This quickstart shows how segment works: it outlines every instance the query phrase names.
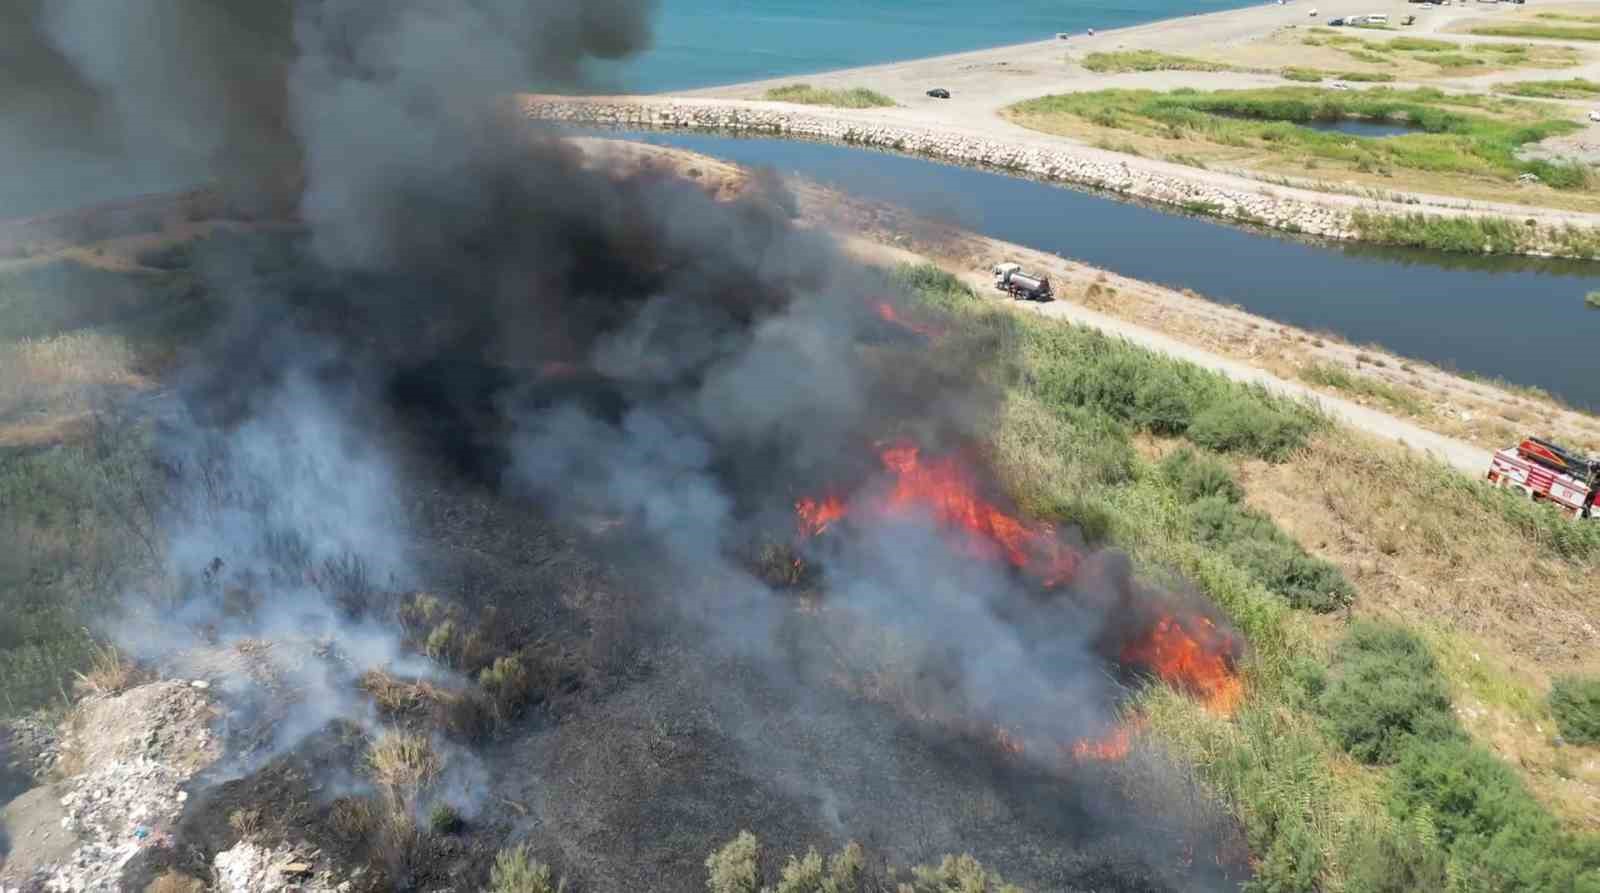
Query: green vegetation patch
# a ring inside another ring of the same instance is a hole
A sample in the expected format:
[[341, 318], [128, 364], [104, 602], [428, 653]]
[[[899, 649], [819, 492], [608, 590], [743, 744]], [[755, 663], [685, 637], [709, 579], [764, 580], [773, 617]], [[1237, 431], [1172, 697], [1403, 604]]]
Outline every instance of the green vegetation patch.
[[1600, 24], [1600, 16], [1577, 15], [1558, 13], [1540, 13], [1535, 16], [1540, 19], [1561, 21], [1576, 22], [1592, 24]]
[[1281, 75], [1286, 79], [1300, 82], [1313, 83], [1320, 82], [1325, 79], [1359, 82], [1385, 83], [1395, 81], [1395, 76], [1390, 74], [1354, 71], [1342, 71], [1311, 68], [1290, 67], [1282, 70]]
[[1495, 89], [1500, 92], [1523, 97], [1565, 99], [1581, 99], [1600, 96], [1600, 82], [1577, 78], [1565, 80], [1525, 81], [1498, 85]]
[[1452, 217], [1419, 213], [1395, 215], [1357, 209], [1352, 214], [1352, 223], [1362, 241], [1459, 253], [1521, 253], [1551, 241], [1565, 256], [1580, 258], [1600, 258], [1600, 230], [1571, 225], [1549, 232], [1543, 232], [1525, 222], [1501, 217]]
[[1081, 63], [1088, 70], [1101, 73], [1120, 72], [1140, 72], [1174, 70], [1213, 72], [1234, 70], [1234, 66], [1191, 57], [1169, 54], [1151, 50], [1127, 50], [1129, 51], [1097, 52], [1088, 54]]
[[[1059, 95], [1025, 101], [1010, 108], [1022, 122], [1048, 129], [1051, 119], [1069, 115], [1096, 125], [1181, 140], [1200, 140], [1223, 146], [1257, 148], [1291, 161], [1334, 162], [1361, 171], [1410, 170], [1509, 180], [1533, 172], [1545, 184], [1560, 189], [1582, 189], [1591, 185], [1594, 176], [1585, 164], [1518, 159], [1517, 150], [1523, 145], [1577, 130], [1581, 126], [1534, 104], [1511, 100], [1451, 95], [1430, 89], [1402, 90], [1379, 88], [1358, 92], [1289, 86], [1268, 89], [1233, 91], [1174, 90], [1170, 92], [1118, 89]], [[1304, 125], [1347, 119], [1406, 122], [1418, 132], [1377, 139], [1315, 130]]]
[[800, 83], [768, 89], [764, 95], [767, 100], [814, 105], [853, 108], [893, 107], [896, 103], [888, 96], [866, 88], [832, 89], [814, 87], [808, 84]]
[[1358, 396], [1370, 398], [1383, 403], [1390, 408], [1412, 416], [1426, 415], [1428, 411], [1427, 405], [1408, 391], [1377, 379], [1351, 372], [1339, 366], [1325, 363], [1314, 363], [1297, 371], [1298, 377], [1311, 384], [1329, 387]]
[[1557, 820], [1540, 805], [1506, 762], [1483, 747], [1458, 737], [1429, 739], [1414, 736], [1403, 753], [1392, 782], [1390, 811], [1398, 820], [1423, 825], [1449, 856], [1449, 874], [1456, 890], [1490, 890], [1593, 891], [1594, 873], [1600, 869], [1600, 838], [1564, 833]]
[[97, 426], [90, 442], [33, 453], [0, 454], [0, 619], [0, 716], [20, 713], [64, 699], [76, 672], [88, 666], [97, 648], [85, 628], [102, 616], [129, 584], [159, 561], [154, 546], [158, 480], [143, 431]]
[[1503, 24], [1479, 25], [1471, 28], [1469, 33], [1481, 36], [1497, 36], [1589, 41], [1600, 41], [1600, 27], [1567, 27], [1529, 23], [1505, 23]]
[[1392, 625], [1366, 622], [1353, 626], [1338, 649], [1327, 685], [1317, 700], [1317, 710], [1327, 719], [1336, 741], [1351, 755], [1368, 764], [1396, 763], [1414, 735], [1431, 740], [1457, 737], [1461, 734], [1452, 711], [1449, 689], [1425, 643], [1407, 630]]
[[1567, 676], [1555, 680], [1549, 696], [1549, 705], [1563, 736], [1568, 742], [1583, 745], [1600, 744], [1600, 677]]

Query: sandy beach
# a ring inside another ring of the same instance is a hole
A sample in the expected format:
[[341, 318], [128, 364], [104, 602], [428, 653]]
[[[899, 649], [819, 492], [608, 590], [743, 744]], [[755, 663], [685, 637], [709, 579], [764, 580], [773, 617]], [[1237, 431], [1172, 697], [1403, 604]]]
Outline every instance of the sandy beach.
[[[1572, 194], [1540, 187], [1513, 193], [1514, 201], [1499, 201], [1492, 186], [1490, 196], [1413, 189], [1351, 180], [1348, 190], [1339, 186], [1348, 173], [1299, 171], [1268, 177], [1228, 163], [1191, 166], [1106, 149], [1106, 144], [1021, 126], [1003, 114], [1009, 105], [1047, 95], [1120, 87], [1159, 90], [1179, 88], [1224, 89], [1289, 86], [1280, 71], [1299, 62], [1311, 48], [1301, 46], [1302, 38], [1334, 17], [1386, 12], [1394, 30], [1341, 29], [1341, 34], [1369, 38], [1441, 36], [1465, 46], [1530, 42], [1458, 33], [1476, 23], [1526, 15], [1525, 6], [1474, 3], [1437, 7], [1394, 0], [1335, 0], [1329, 4], [1295, 0], [1169, 20], [1089, 35], [1082, 33], [964, 53], [639, 98], [641, 104], [685, 101], [708, 107], [794, 109], [810, 116], [828, 116], [850, 127], [886, 126], [986, 140], [1022, 152], [1046, 150], [1064, 151], [1214, 188], [1261, 190], [1263, 179], [1281, 194], [1329, 207], [1372, 206], [1385, 213], [1404, 213], [1421, 207], [1441, 213], [1537, 219], [1550, 227], [1600, 227], [1600, 214], [1591, 209], [1559, 208]], [[1389, 87], [1429, 86], [1448, 92], [1481, 93], [1496, 84], [1519, 79], [1600, 78], [1600, 47], [1572, 46], [1579, 64], [1556, 68], [1523, 68], [1483, 73], [1470, 69], [1458, 77], [1445, 68], [1421, 81], [1404, 71]], [[1096, 73], [1080, 64], [1088, 53], [1141, 50], [1230, 60], [1235, 70]], [[867, 88], [891, 98], [894, 107], [844, 108], [771, 102], [763, 98], [769, 88], [802, 82], [823, 89]], [[1549, 142], [1571, 157], [1600, 156], [1600, 124], [1585, 121], [1590, 101], [1556, 100], [1549, 107], [1583, 125], [1579, 132]], [[1600, 11], [1600, 3], [1589, 1], [1559, 7], [1580, 13]], [[950, 99], [930, 98], [925, 91], [937, 87], [950, 91]], [[1417, 16], [1414, 26], [1398, 26], [1405, 16]]]

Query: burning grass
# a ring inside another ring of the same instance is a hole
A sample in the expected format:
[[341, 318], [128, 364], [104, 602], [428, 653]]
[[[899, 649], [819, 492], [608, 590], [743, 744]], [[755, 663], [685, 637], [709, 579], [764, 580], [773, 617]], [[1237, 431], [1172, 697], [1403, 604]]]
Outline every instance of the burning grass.
[[[1045, 390], [1051, 373], [1023, 364], [993, 444], [1001, 479], [1038, 516], [1086, 518], [1107, 539], [1131, 551], [1147, 575], [1174, 568], [1212, 598], [1247, 636], [1252, 649], [1242, 668], [1243, 694], [1233, 711], [1215, 711], [1176, 688], [1147, 688], [1133, 706], [1151, 736], [1188, 757], [1246, 824], [1259, 882], [1297, 889], [1395, 884], [1411, 889], [1444, 888], [1450, 876], [1473, 876], [1516, 885], [1542, 872], [1561, 890], [1585, 870], [1584, 841], [1562, 832], [1509, 768], [1466, 739], [1454, 718], [1453, 693], [1482, 685], [1442, 674], [1464, 665], [1454, 657], [1438, 663], [1413, 635], [1357, 630], [1336, 655], [1264, 585], [1269, 578], [1233, 550], [1256, 524], [1267, 539], [1294, 544], [1268, 517], [1286, 517], [1301, 540], [1330, 546], [1339, 538], [1322, 523], [1306, 526], [1304, 518], [1332, 521], [1349, 535], [1390, 537], [1389, 554], [1448, 554], [1449, 565], [1410, 569], [1405, 579], [1444, 580], [1496, 566], [1506, 584], [1524, 593], [1529, 550], [1558, 578], [1574, 609], [1593, 554], [1587, 546], [1590, 531], [1392, 447], [1359, 446], [1351, 435], [1320, 428], [1298, 444], [1290, 464], [1240, 458], [1242, 483], [1216, 461], [1181, 447], [1152, 468], [1127, 450], [1125, 429], [1092, 425], [1082, 413], [1092, 409], [1135, 421], [1138, 387]], [[1483, 836], [1441, 840], [1426, 817], [1465, 808], [1446, 821], [1466, 828], [1481, 805], [1503, 795], [1516, 817], [1508, 834], [1528, 834], [1520, 851]], [[1438, 785], [1430, 767], [1450, 749], [1480, 772], [1481, 787], [1466, 791]], [[1359, 610], [1375, 609], [1361, 600], [1391, 585], [1374, 579], [1360, 592], [1324, 560], [1329, 573]], [[1463, 592], [1420, 595], [1423, 611], [1461, 616]], [[1131, 351], [1121, 382], [1139, 382], [1160, 359]], [[1377, 754], [1397, 768], [1376, 773], [1354, 770], [1340, 742], [1365, 758]], [[1120, 732], [1080, 742], [1080, 754], [1120, 753]], [[929, 285], [935, 304], [960, 307], [960, 288]], [[1235, 512], [1227, 532], [1211, 537], [1210, 513]], [[1026, 317], [1017, 325], [1059, 328], [1069, 338], [1070, 327]], [[1020, 350], [1030, 339], [1013, 337], [1006, 342]], [[1337, 546], [1341, 566], [1358, 570]], [[1264, 490], [1293, 496], [1262, 500]], [[1306, 466], [1324, 470], [1306, 482]], [[1570, 628], [1571, 619], [1540, 626]], [[1206, 522], [1186, 527], [1185, 516]]]

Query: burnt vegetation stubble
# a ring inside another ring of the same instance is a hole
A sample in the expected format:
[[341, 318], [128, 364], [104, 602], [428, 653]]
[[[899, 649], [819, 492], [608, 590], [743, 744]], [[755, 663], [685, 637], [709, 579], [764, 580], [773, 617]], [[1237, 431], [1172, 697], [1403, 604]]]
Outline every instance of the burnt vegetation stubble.
[[[363, 676], [351, 688], [413, 687], [404, 697], [376, 698], [382, 722], [424, 728], [481, 760], [497, 794], [467, 786], [467, 833], [409, 839], [429, 853], [396, 853], [380, 834], [350, 834], [350, 800], [327, 795], [350, 770], [352, 726], [338, 719], [296, 741], [253, 742], [269, 759], [200, 798], [184, 821], [209, 852], [228, 844], [228, 816], [262, 803], [276, 832], [316, 836], [333, 851], [374, 860], [406, 887], [472, 865], [508, 834], [532, 831], [536, 850], [594, 888], [699, 888], [702, 854], [744, 826], [793, 849], [859, 836], [904, 863], [973, 849], [1025, 884], [1152, 889], [1221, 882], [1240, 871], [1233, 831], [1173, 769], [1156, 760], [1062, 772], [995, 747], [984, 723], [1025, 723], [1062, 737], [1103, 730], [1119, 687], [1084, 626], [1110, 636], [1109, 614], [1080, 596], [1047, 600], [1004, 572], [959, 574], [969, 606], [954, 615], [918, 596], [957, 561], [924, 525], [866, 531], [867, 549], [836, 537], [821, 546], [857, 577], [813, 569], [809, 581], [845, 592], [852, 623], [888, 631], [866, 646], [792, 613], [786, 587], [759, 579], [761, 548], [793, 542], [795, 495], [873, 476], [873, 442], [906, 436], [933, 450], [980, 442], [995, 395], [984, 386], [982, 341], [931, 346], [877, 320], [864, 299], [891, 286], [838, 256], [825, 239], [790, 225], [787, 199], [768, 182], [730, 204], [714, 204], [689, 183], [650, 169], [614, 176], [556, 141], [482, 131], [484, 141], [449, 189], [398, 186], [380, 229], [388, 262], [358, 270], [318, 261], [314, 235], [240, 240], [198, 253], [207, 288], [228, 305], [228, 318], [177, 375], [183, 411], [163, 443], [223, 438], [284, 398], [336, 407], [348, 439], [398, 468], [415, 573], [406, 583], [371, 578], [361, 556], [297, 548], [193, 568], [189, 600], [217, 601], [230, 590], [246, 628], [272, 612], [271, 580], [303, 577], [331, 599], [348, 624], [374, 618], [404, 630], [402, 649], [439, 658], [444, 681]], [[899, 710], [836, 683], [867, 667], [909, 680], [916, 708]], [[1124, 567], [1106, 561], [1097, 583], [1125, 608], [1141, 604]], [[519, 660], [516, 697], [470, 684], [507, 657]], [[434, 644], [439, 617], [418, 624], [418, 587], [446, 594], [436, 610], [454, 626]], [[175, 479], [200, 471], [185, 447], [167, 464]], [[919, 570], [877, 573], [886, 548]], [[271, 535], [294, 539], [295, 516], [277, 514]], [[986, 691], [1011, 669], [1019, 694]], [[909, 655], [892, 662], [876, 649], [888, 642]], [[988, 650], [1021, 649], [989, 667]], [[954, 620], [987, 618], [959, 633]], [[1189, 814], [1168, 809], [1175, 792]]]

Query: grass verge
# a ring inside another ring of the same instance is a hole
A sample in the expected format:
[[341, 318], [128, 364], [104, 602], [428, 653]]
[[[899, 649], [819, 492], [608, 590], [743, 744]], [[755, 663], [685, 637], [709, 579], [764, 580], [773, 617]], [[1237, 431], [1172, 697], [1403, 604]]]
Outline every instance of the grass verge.
[[1356, 82], [1387, 83], [1397, 79], [1392, 74], [1355, 71], [1340, 71], [1312, 68], [1290, 67], [1282, 70], [1281, 76], [1288, 80], [1310, 83], [1317, 83], [1326, 79]]
[[1501, 84], [1496, 86], [1495, 91], [1512, 95], [1533, 98], [1580, 99], [1600, 96], [1600, 83], [1580, 78], [1562, 80], [1526, 81]]
[[1175, 70], [1213, 72], [1237, 70], [1232, 65], [1191, 57], [1164, 53], [1151, 50], [1127, 50], [1121, 51], [1089, 53], [1082, 61], [1083, 68], [1098, 73], [1141, 72]]
[[766, 91], [764, 98], [768, 100], [812, 105], [853, 108], [893, 107], [896, 103], [888, 96], [866, 88], [832, 89], [820, 88], [801, 83], [772, 88]]
[[1358, 397], [1364, 397], [1379, 402], [1387, 408], [1414, 417], [1428, 415], [1428, 406], [1410, 391], [1367, 376], [1353, 373], [1341, 367], [1323, 363], [1316, 363], [1298, 370], [1297, 375], [1309, 384], [1333, 388]]
[[1567, 27], [1528, 23], [1506, 23], [1502, 24], [1480, 25], [1472, 27], [1469, 32], [1474, 35], [1589, 41], [1600, 41], [1600, 27]]

